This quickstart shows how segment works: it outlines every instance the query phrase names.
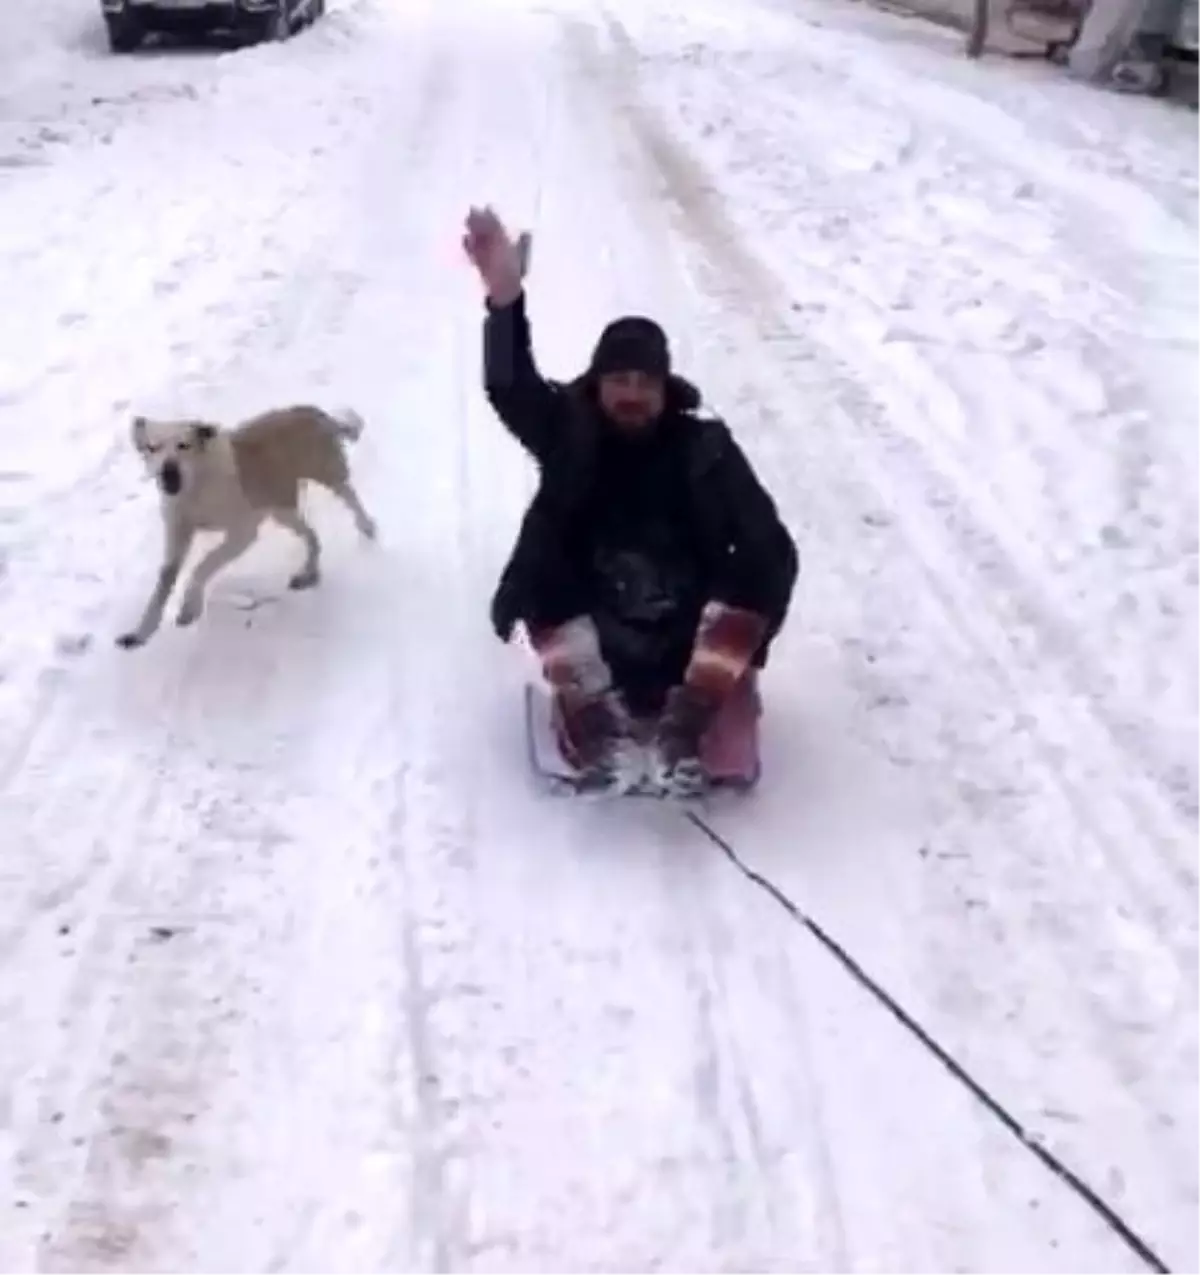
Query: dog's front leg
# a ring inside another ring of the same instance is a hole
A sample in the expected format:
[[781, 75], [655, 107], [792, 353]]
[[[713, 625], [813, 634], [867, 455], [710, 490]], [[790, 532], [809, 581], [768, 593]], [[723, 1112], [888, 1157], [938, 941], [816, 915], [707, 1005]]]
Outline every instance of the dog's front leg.
[[126, 650], [142, 646], [160, 626], [167, 601], [178, 578], [193, 538], [191, 530], [171, 520], [166, 527], [166, 539], [164, 559], [155, 584], [140, 621], [136, 628], [117, 637], [117, 644]]
[[351, 482], [348, 479], [342, 483], [331, 488], [333, 492], [342, 500], [352, 513], [359, 533], [366, 539], [373, 540], [377, 537], [377, 525], [374, 519], [368, 514]]
[[249, 549], [256, 539], [258, 528], [258, 521], [240, 522], [227, 530], [224, 539], [205, 555], [197, 565], [188, 583], [177, 618], [177, 625], [188, 626], [200, 617], [204, 607], [206, 589], [213, 576]]

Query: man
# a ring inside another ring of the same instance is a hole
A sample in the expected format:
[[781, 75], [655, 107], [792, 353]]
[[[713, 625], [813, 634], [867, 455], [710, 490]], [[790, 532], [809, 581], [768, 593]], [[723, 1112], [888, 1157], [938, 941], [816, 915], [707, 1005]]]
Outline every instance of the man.
[[656, 715], [657, 778], [668, 790], [692, 795], [706, 784], [699, 750], [703, 737], [730, 696], [766, 662], [767, 650], [786, 617], [799, 567], [797, 550], [774, 505], [723, 422], [697, 414], [701, 399], [695, 387], [672, 372], [668, 340], [657, 324], [640, 316], [618, 319], [603, 330], [588, 369], [569, 385], [543, 380], [533, 358], [523, 285], [529, 243], [527, 235], [514, 242], [492, 209], [471, 209], [462, 245], [485, 285], [484, 378], [488, 399], [506, 427], [537, 461], [542, 477], [493, 601], [492, 620], [504, 641], [522, 621], [561, 707], [562, 721], [585, 787], [621, 789], [638, 779], [626, 770], [634, 716]]

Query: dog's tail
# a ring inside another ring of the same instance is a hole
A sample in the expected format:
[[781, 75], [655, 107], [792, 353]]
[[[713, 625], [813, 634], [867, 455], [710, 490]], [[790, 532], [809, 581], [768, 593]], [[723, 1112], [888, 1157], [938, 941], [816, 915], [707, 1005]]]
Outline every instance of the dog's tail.
[[360, 438], [365, 427], [365, 422], [361, 414], [352, 408], [345, 408], [328, 414], [330, 425], [337, 437], [353, 442]]

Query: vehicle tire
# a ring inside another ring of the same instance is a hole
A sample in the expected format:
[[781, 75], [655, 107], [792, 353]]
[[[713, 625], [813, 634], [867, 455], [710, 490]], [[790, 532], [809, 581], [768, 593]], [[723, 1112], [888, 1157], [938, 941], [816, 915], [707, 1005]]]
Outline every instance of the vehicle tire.
[[974, 59], [980, 57], [985, 49], [989, 32], [991, 9], [990, 0], [974, 0], [971, 26], [967, 36], [966, 53], [968, 57]]
[[292, 7], [288, 0], [275, 0], [274, 5], [266, 13], [257, 15], [242, 26], [246, 43], [250, 45], [261, 45], [261, 43], [281, 43], [285, 40], [290, 40], [297, 28], [292, 22]]
[[274, 8], [261, 19], [260, 39], [268, 41], [283, 42], [290, 38], [294, 30], [290, 10], [290, 0], [277, 0]]
[[114, 53], [123, 54], [133, 52], [142, 44], [143, 32], [138, 23], [128, 15], [106, 17], [106, 25], [110, 50]]

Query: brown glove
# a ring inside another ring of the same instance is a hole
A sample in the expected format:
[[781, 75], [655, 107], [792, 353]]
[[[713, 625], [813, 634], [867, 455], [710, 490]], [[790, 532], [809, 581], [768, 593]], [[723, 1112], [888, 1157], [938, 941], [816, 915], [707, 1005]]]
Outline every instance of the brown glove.
[[703, 610], [692, 655], [684, 677], [684, 684], [702, 700], [713, 704], [723, 702], [747, 673], [768, 627], [766, 618], [756, 613], [711, 600]]

